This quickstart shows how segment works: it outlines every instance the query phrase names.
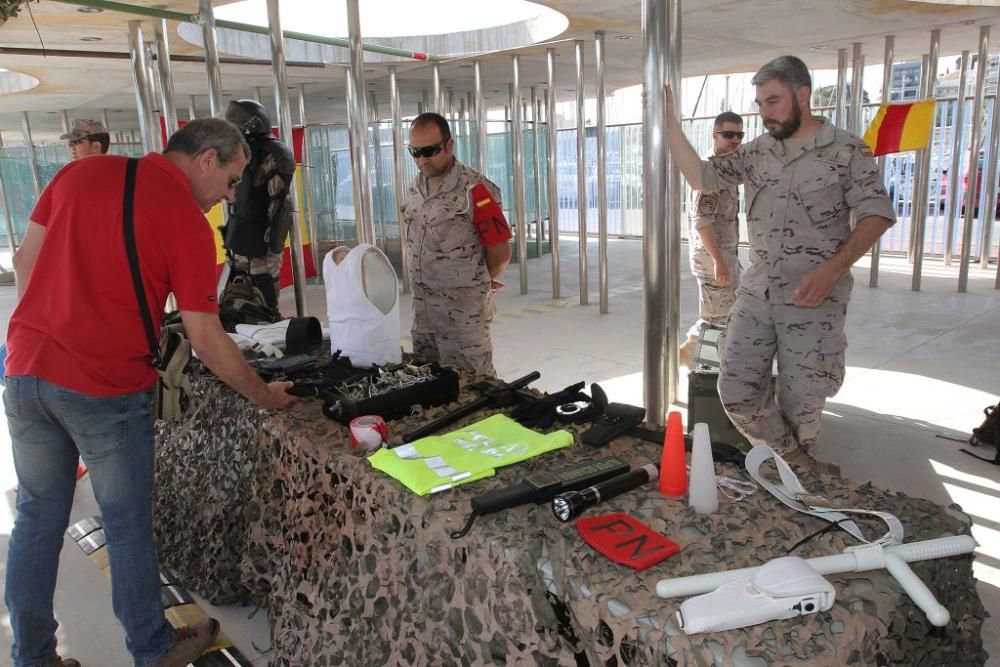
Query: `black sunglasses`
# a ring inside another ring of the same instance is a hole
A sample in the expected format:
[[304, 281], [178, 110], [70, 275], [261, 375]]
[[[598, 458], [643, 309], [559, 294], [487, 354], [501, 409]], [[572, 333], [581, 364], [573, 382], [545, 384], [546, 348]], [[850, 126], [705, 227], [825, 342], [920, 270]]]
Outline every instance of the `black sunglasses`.
[[412, 158], [429, 158], [439, 153], [444, 147], [447, 140], [443, 140], [437, 144], [427, 146], [417, 147], [411, 145], [407, 145], [407, 149]]
[[720, 135], [726, 139], [730, 139], [737, 138], [741, 140], [743, 139], [745, 133], [742, 131], [734, 131], [724, 130], [715, 132]]

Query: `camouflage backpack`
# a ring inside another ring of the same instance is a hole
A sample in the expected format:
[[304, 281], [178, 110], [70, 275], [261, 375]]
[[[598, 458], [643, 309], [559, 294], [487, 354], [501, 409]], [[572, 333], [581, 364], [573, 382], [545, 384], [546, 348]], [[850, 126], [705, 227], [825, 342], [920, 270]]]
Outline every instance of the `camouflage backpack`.
[[230, 332], [234, 332], [236, 324], [267, 324], [276, 322], [282, 319], [280, 312], [268, 305], [261, 291], [248, 280], [239, 275], [224, 289], [219, 306], [219, 315], [225, 329]]

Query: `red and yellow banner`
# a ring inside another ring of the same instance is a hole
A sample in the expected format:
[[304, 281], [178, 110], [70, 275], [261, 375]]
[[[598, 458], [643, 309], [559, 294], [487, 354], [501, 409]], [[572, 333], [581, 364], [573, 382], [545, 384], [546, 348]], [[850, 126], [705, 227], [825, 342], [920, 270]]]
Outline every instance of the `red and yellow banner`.
[[928, 149], [935, 110], [935, 100], [929, 99], [910, 103], [882, 104], [865, 133], [864, 140], [875, 156], [914, 150]]
[[[316, 268], [313, 261], [312, 244], [305, 215], [301, 214], [301, 202], [305, 201], [302, 183], [302, 143], [304, 139], [304, 128], [297, 127], [292, 130], [292, 148], [296, 165], [294, 181], [300, 205], [300, 212], [298, 216], [303, 250], [305, 274], [307, 278], [316, 276]], [[217, 229], [223, 225], [223, 204], [217, 204], [206, 215], [207, 221], [215, 232], [214, 236], [216, 247], [217, 271], [221, 272], [226, 259], [222, 236]], [[289, 238], [286, 242], [283, 253], [284, 257], [278, 285], [282, 288], [292, 284], [292, 277]], [[167, 138], [165, 122], [161, 116], [160, 122], [165, 146]], [[271, 128], [275, 137], [281, 137], [278, 128]], [[183, 126], [187, 121], [180, 120], [178, 125]]]

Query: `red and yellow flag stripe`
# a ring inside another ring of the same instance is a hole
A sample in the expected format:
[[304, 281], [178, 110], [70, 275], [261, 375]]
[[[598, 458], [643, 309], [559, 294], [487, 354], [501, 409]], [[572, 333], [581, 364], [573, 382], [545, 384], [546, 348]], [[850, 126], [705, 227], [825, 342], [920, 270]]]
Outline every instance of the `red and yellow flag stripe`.
[[864, 140], [875, 156], [912, 150], [926, 149], [929, 144], [935, 109], [935, 100], [929, 99], [910, 103], [883, 104], [879, 109], [874, 119], [865, 132]]

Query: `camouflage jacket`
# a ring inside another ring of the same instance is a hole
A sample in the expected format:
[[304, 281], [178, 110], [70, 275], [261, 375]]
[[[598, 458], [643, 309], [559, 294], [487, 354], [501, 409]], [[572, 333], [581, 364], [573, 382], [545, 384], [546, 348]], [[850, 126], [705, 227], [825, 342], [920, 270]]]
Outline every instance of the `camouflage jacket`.
[[738, 252], [739, 229], [738, 214], [738, 187], [732, 186], [713, 190], [692, 191], [689, 213], [690, 225], [689, 240], [691, 269], [694, 274], [705, 277], [714, 278], [714, 263], [710, 254], [703, 244], [697, 230], [710, 226], [731, 272], [739, 271]]
[[469, 188], [480, 182], [486, 185], [499, 204], [500, 190], [481, 174], [456, 160], [452, 168], [436, 192], [428, 193], [427, 179], [420, 173], [410, 185], [402, 212], [407, 231], [409, 269], [412, 282], [430, 292], [446, 293], [455, 298], [489, 293], [490, 279], [485, 260], [485, 252], [475, 229], [469, 192]]
[[[822, 124], [821, 130], [793, 155], [785, 155], [783, 142], [765, 134], [731, 153], [713, 157], [701, 164], [704, 190], [714, 190], [727, 185], [744, 184], [746, 210], [751, 251], [749, 268], [742, 275], [740, 291], [774, 303], [791, 304], [794, 292], [803, 277], [820, 266], [837, 252], [851, 233], [851, 212], [858, 221], [868, 216], [878, 216], [894, 222], [895, 214], [885, 189], [880, 171], [867, 146], [858, 138], [819, 118]], [[853, 282], [850, 272], [845, 272], [834, 286], [828, 300], [847, 303]]]

